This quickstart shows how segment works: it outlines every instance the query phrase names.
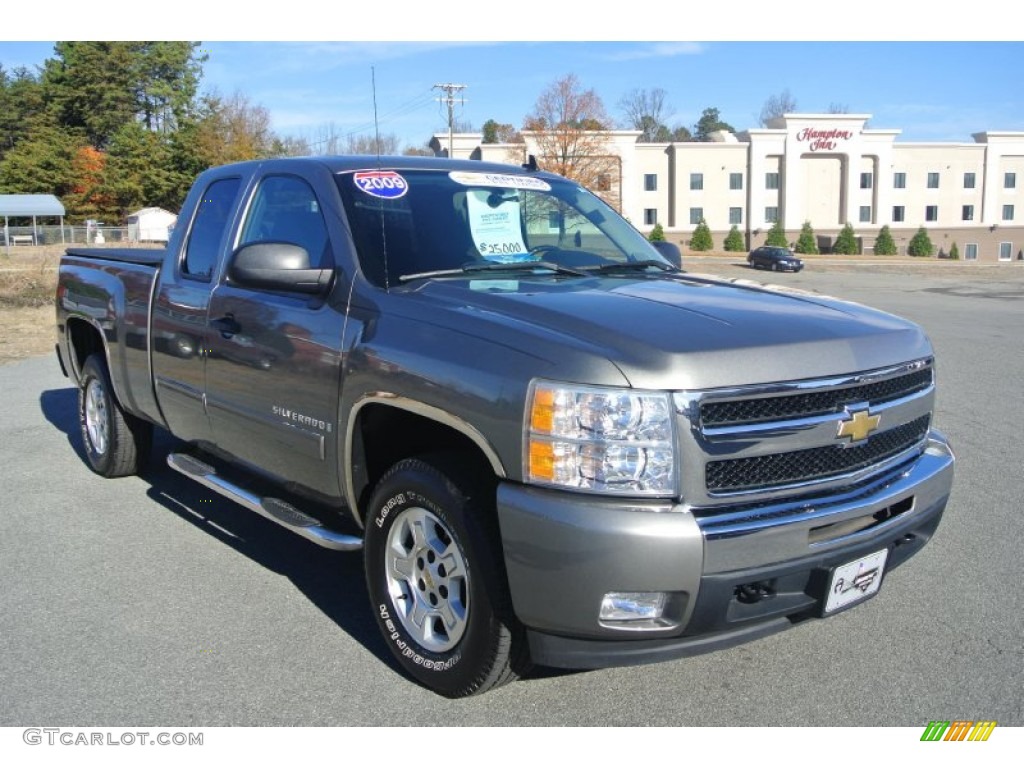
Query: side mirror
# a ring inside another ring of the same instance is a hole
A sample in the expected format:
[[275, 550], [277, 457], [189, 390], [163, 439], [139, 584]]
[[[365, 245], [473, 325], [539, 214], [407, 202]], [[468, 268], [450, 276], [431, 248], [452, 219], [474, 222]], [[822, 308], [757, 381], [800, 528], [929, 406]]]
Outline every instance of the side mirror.
[[655, 241], [651, 243], [661, 256], [678, 269], [682, 269], [682, 255], [678, 246], [674, 243], [666, 241]]
[[299, 245], [279, 242], [261, 242], [243, 246], [232, 254], [227, 276], [232, 284], [255, 289], [295, 292], [316, 295], [325, 292], [333, 275], [333, 269], [310, 268], [309, 253]]

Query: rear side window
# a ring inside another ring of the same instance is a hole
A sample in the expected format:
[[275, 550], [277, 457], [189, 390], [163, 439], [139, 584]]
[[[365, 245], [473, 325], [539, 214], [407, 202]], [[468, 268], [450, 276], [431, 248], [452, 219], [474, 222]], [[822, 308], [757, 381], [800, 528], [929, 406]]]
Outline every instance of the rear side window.
[[219, 248], [239, 191], [240, 179], [236, 178], [216, 180], [206, 188], [198, 205], [186, 246], [182, 270], [183, 274], [196, 279], [210, 280], [218, 259]]

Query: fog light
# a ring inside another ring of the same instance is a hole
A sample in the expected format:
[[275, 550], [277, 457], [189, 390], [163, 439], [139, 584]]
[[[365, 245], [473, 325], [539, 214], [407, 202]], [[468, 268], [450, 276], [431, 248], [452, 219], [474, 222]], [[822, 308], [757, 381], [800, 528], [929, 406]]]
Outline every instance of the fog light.
[[667, 600], [666, 592], [613, 592], [605, 595], [602, 601], [599, 618], [602, 621], [641, 621], [658, 619], [662, 618]]

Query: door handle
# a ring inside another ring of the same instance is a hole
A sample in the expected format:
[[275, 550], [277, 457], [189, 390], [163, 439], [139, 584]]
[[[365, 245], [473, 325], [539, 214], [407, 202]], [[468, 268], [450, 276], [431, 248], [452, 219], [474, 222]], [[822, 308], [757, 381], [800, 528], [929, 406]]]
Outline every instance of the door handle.
[[220, 332], [221, 336], [226, 339], [240, 332], [241, 328], [240, 324], [235, 320], [233, 316], [229, 314], [223, 317], [210, 321], [210, 326], [214, 329]]

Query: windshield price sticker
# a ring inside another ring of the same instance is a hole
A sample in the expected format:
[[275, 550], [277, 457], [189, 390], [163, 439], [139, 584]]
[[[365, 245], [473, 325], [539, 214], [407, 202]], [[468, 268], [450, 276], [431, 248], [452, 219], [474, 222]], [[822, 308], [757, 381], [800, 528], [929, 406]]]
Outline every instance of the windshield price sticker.
[[466, 193], [470, 228], [474, 242], [481, 256], [487, 260], [507, 263], [534, 260], [525, 245], [521, 227], [520, 203], [516, 195], [502, 196], [491, 193], [486, 190], [471, 190]]
[[389, 170], [381, 170], [377, 171], [361, 171], [354, 174], [353, 179], [356, 186], [365, 193], [375, 197], [387, 199], [395, 199], [404, 196], [408, 190], [408, 183], [398, 172]]
[[479, 186], [500, 187], [531, 190], [551, 191], [550, 185], [543, 180], [530, 177], [505, 174], [474, 172], [465, 172], [451, 171], [448, 176], [452, 181], [467, 186]]

